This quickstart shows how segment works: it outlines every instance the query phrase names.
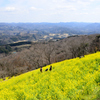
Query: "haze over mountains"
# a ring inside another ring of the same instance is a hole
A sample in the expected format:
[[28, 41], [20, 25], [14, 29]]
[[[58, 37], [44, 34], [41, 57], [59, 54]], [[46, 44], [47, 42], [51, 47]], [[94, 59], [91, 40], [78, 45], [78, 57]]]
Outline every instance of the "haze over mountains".
[[24, 41], [22, 40], [33, 41], [45, 40], [56, 39], [60, 39], [65, 38], [69, 36], [76, 35], [84, 35], [95, 34], [100, 33], [100, 23], [85, 23], [79, 22], [81, 23], [77, 22], [65, 22], [67, 23], [62, 22], [60, 23], [0, 23], [0, 45], [2, 45], [12, 43], [18, 41]]

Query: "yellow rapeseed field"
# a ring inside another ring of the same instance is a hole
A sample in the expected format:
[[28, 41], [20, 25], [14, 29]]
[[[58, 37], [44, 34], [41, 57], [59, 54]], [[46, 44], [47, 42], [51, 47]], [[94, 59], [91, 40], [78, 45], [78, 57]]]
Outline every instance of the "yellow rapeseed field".
[[40, 69], [39, 69], [32, 71], [26, 73], [15, 77], [13, 77], [10, 79], [6, 78], [6, 80], [2, 81], [1, 79], [0, 84], [0, 100], [100, 100], [100, 52], [99, 52], [92, 54], [88, 55], [84, 55], [86, 56], [82, 58], [78, 58], [67, 60], [60, 62], [52, 64], [53, 69], [50, 71], [45, 71], [45, 69], [50, 67], [50, 65], [43, 67], [43, 71], [41, 74]]

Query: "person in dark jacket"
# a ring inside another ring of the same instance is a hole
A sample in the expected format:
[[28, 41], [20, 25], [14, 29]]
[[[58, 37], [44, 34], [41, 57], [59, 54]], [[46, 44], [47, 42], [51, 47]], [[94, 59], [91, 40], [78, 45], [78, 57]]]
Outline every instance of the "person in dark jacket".
[[40, 72], [42, 72], [42, 66], [40, 69]]
[[44, 71], [48, 71], [48, 67], [47, 69]]
[[49, 70], [51, 71], [52, 70], [52, 66], [51, 65]]

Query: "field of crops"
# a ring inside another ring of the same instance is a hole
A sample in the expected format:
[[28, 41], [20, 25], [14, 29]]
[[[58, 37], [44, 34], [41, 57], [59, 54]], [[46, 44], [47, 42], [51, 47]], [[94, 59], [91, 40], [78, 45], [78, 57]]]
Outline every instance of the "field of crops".
[[52, 71], [45, 71], [45, 69], [50, 67], [50, 65], [43, 67], [43, 71], [41, 74], [40, 69], [39, 69], [14, 77], [10, 78], [12, 79], [7, 79], [3, 81], [0, 81], [0, 100], [100, 100], [100, 52], [97, 52], [97, 53], [89, 55], [86, 55], [86, 56], [82, 58], [78, 58], [67, 60], [60, 62], [52, 64], [53, 68]]

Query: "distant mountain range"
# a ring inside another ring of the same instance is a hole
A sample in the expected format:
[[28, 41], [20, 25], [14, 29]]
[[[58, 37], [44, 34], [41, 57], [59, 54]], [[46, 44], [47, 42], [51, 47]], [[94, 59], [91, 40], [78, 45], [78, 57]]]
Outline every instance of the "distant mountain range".
[[47, 40], [54, 39], [60, 39], [65, 38], [69, 36], [76, 35], [84, 35], [95, 34], [100, 33], [100, 23], [91, 23], [75, 22], [65, 22], [67, 23], [62, 22], [60, 23], [0, 23], [0, 44], [4, 44], [11, 43], [18, 41], [24, 40], [31, 41]]

